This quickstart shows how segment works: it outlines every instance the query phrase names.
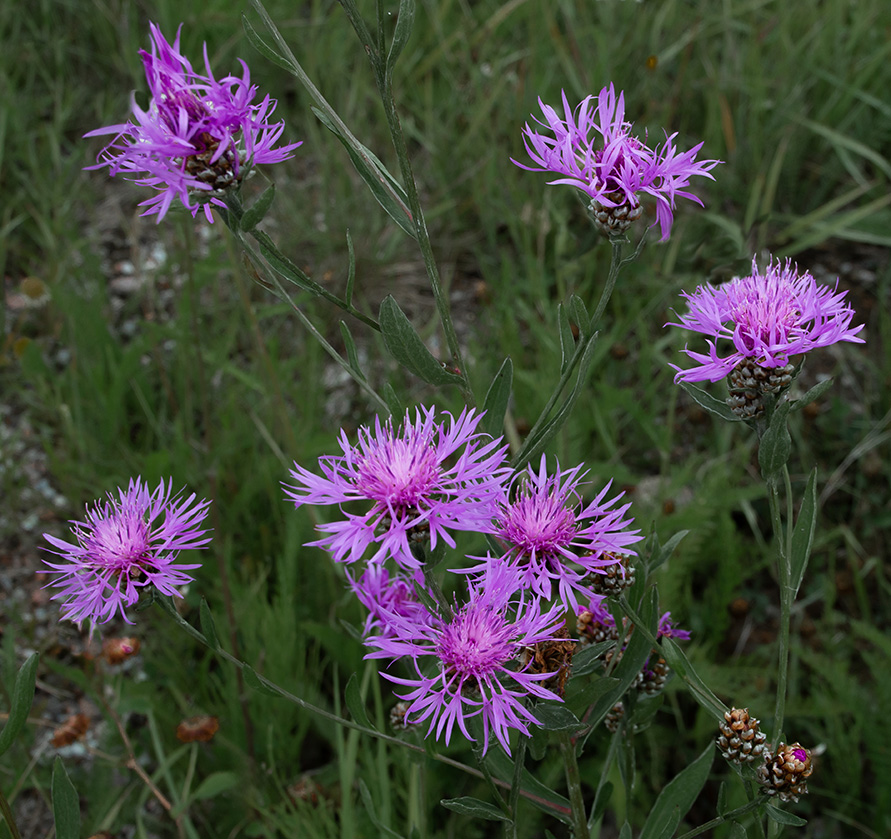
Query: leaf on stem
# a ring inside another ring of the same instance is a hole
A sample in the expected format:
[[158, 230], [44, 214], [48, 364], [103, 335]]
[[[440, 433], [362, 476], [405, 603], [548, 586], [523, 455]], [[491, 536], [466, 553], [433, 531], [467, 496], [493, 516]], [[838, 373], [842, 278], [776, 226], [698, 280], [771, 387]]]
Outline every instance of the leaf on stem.
[[17, 674], [12, 694], [11, 706], [6, 724], [0, 734], [0, 756], [8, 750], [25, 723], [33, 701], [39, 653], [34, 652], [24, 663]]
[[575, 354], [575, 338], [574, 338], [566, 309], [563, 304], [558, 304], [557, 315], [561, 353], [561, 365], [560, 369], [561, 375], [566, 372]]
[[787, 424], [791, 403], [787, 400], [783, 400], [775, 408], [770, 418], [769, 424], [760, 440], [758, 456], [762, 475], [765, 481], [775, 484], [778, 477], [788, 460], [791, 453], [791, 439]]
[[802, 397], [793, 402], [791, 410], [798, 411], [820, 398], [825, 393], [830, 389], [834, 382], [833, 378], [829, 378], [811, 387]]
[[360, 692], [357, 675], [353, 672], [348, 681], [345, 690], [345, 700], [348, 709], [355, 722], [364, 727], [375, 731], [375, 727], [368, 717]]
[[278, 275], [301, 288], [316, 295], [321, 295], [324, 289], [278, 250], [271, 238], [265, 232], [253, 230], [250, 235], [256, 240], [262, 254], [270, 266]]
[[694, 697], [700, 705], [712, 714], [718, 721], [723, 721], [726, 708], [708, 687], [695, 670], [687, 657], [678, 645], [670, 637], [662, 637], [661, 642], [661, 648], [668, 664], [689, 686]]
[[79, 839], [80, 833], [80, 808], [78, 795], [66, 772], [61, 758], [57, 756], [54, 763], [51, 784], [52, 805], [56, 839]]
[[214, 650], [219, 650], [220, 646], [213, 617], [206, 599], [202, 596], [199, 609], [199, 619], [202, 632], [206, 639], [209, 647]]
[[513, 368], [511, 358], [506, 357], [491, 384], [486, 395], [483, 408], [486, 413], [480, 423], [481, 430], [493, 437], [501, 436], [503, 429], [504, 419], [512, 390]]
[[[525, 767], [521, 773], [520, 787], [524, 795], [525, 800], [550, 815], [567, 824], [571, 824], [571, 807], [568, 799], [546, 786], [528, 771]], [[512, 759], [501, 749], [490, 749], [484, 759], [494, 775], [505, 781], [510, 783], [514, 777], [515, 767]]]
[[806, 820], [786, 811], [780, 809], [770, 804], [764, 805], [764, 811], [767, 816], [774, 821], [780, 824], [799, 827], [807, 824]]
[[440, 804], [446, 808], [460, 814], [487, 820], [510, 821], [509, 817], [499, 808], [487, 802], [469, 796], [453, 799], [441, 799]]
[[794, 597], [798, 592], [806, 570], [813, 543], [816, 521], [817, 506], [816, 483], [817, 471], [814, 467], [809, 477], [799, 513], [792, 535], [791, 552], [791, 578], [790, 583]]
[[415, 375], [424, 381], [435, 385], [462, 384], [461, 377], [444, 369], [443, 365], [431, 354], [405, 314], [404, 314], [391, 294], [380, 303], [379, 322], [386, 347], [395, 360]]
[[260, 678], [256, 672], [250, 665], [244, 663], [242, 668], [245, 682], [247, 686], [259, 693], [270, 696], [279, 695], [264, 683]]
[[397, 224], [413, 238], [417, 238], [414, 222], [408, 208], [408, 198], [403, 188], [382, 163], [367, 147], [355, 140], [356, 148], [350, 140], [343, 136], [327, 115], [313, 106], [312, 110], [319, 119], [342, 143], [359, 175], [365, 182], [380, 205]]
[[579, 729], [582, 725], [576, 716], [562, 703], [552, 701], [538, 702], [532, 713], [539, 721], [541, 728], [550, 731], [574, 731]]
[[683, 530], [673, 535], [664, 546], [659, 544], [658, 539], [654, 542], [654, 551], [651, 560], [648, 565], [648, 571], [651, 572], [655, 570], [665, 563], [672, 555], [678, 545], [689, 532], [688, 530]]
[[354, 290], [356, 274], [356, 262], [354, 246], [351, 235], [348, 229], [346, 235], [348, 250], [348, 257], [349, 261], [348, 268], [348, 276], [344, 295], [347, 306], [351, 307]]
[[705, 391], [687, 382], [679, 382], [678, 384], [685, 390], [698, 405], [708, 412], [722, 419], [732, 422], [742, 422], [743, 420], [734, 414], [725, 402], [714, 397]]
[[[713, 742], [709, 744], [697, 759], [683, 770], [663, 788], [654, 805], [640, 835], [640, 839], [665, 839], [673, 834], [681, 818], [689, 811], [705, 784], [713, 761], [715, 750]], [[665, 825], [674, 823], [670, 832], [665, 832]]]
[[367, 380], [360, 367], [356, 345], [348, 326], [345, 321], [340, 321], [340, 329], [347, 353], [347, 357], [349, 365], [355, 376], [363, 381]]
[[387, 72], [391, 73], [394, 65], [401, 54], [410, 37], [413, 25], [415, 10], [415, 0], [401, 0], [397, 14], [397, 20], [392, 43], [387, 58]]
[[584, 337], [588, 335], [591, 329], [591, 318], [583, 301], [578, 295], [571, 295], [569, 303], [572, 316], [579, 330], [580, 335]]
[[240, 222], [240, 226], [244, 231], [249, 232], [253, 230], [264, 218], [271, 206], [275, 196], [275, 184], [271, 183], [263, 192], [251, 206], [244, 212]]
[[266, 58], [291, 73], [295, 73], [294, 67], [291, 61], [271, 47], [256, 31], [246, 15], [242, 14], [241, 18], [243, 27], [247, 38], [250, 44], [256, 49]]

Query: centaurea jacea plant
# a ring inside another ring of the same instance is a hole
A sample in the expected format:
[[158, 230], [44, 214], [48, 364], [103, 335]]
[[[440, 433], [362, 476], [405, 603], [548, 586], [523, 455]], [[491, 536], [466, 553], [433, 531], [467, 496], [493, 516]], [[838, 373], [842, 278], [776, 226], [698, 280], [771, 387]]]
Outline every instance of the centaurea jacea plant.
[[677, 196], [702, 204], [701, 200], [686, 190], [692, 176], [714, 177], [709, 172], [721, 161], [696, 159], [703, 142], [684, 152], [678, 152], [674, 142], [677, 134], [667, 135], [662, 146], [652, 148], [632, 134], [633, 125], [625, 119], [624, 93], [616, 94], [612, 82], [596, 96], [588, 95], [574, 110], [563, 92], [563, 116], [539, 99], [544, 120], [534, 120], [550, 133], [540, 133], [527, 123], [523, 131], [525, 148], [536, 166], [531, 167], [513, 160], [516, 165], [528, 170], [549, 172], [561, 176], [547, 183], [573, 185], [588, 196], [595, 222], [605, 235], [622, 234], [642, 213], [639, 194], [647, 194], [656, 199], [656, 214], [663, 241], [669, 238]]
[[46, 550], [63, 558], [65, 563], [43, 560], [50, 573], [58, 575], [47, 585], [58, 589], [51, 599], [61, 601], [62, 617], [76, 622], [88, 619], [95, 623], [105, 623], [118, 614], [128, 623], [125, 607], [135, 604], [143, 590], [152, 587], [163, 595], [182, 597], [177, 589], [194, 579], [186, 572], [200, 567], [200, 563], [177, 563], [179, 551], [206, 547], [211, 538], [201, 526], [208, 512], [209, 500], [197, 501], [194, 494], [184, 498], [172, 492], [172, 482], [161, 481], [153, 492], [139, 477], [124, 489], [87, 509], [85, 521], [71, 521], [74, 545], [49, 534], [43, 536], [54, 548]]
[[363, 502], [365, 510], [357, 515], [341, 508], [344, 518], [318, 527], [327, 536], [310, 544], [328, 549], [335, 561], [351, 563], [363, 558], [369, 547], [375, 551], [368, 561], [382, 561], [390, 556], [403, 568], [412, 571], [422, 566], [412, 552], [410, 542], [416, 541], [435, 550], [440, 540], [455, 548], [451, 530], [492, 533], [492, 518], [510, 472], [504, 461], [507, 445], [477, 430], [482, 416], [472, 409], [465, 409], [456, 417], [444, 412], [439, 418], [434, 408], [418, 408], [413, 417], [408, 411], [398, 428], [389, 417], [384, 423], [376, 417], [374, 427], [362, 426], [358, 432], [358, 444], [352, 444], [343, 430], [339, 440], [343, 455], [319, 457], [320, 476], [295, 463], [290, 473], [296, 485], [285, 485], [285, 494], [299, 507], [303, 505], [343, 505], [353, 501]]
[[112, 177], [122, 171], [139, 184], [154, 188], [159, 194], [141, 203], [147, 207], [143, 215], [156, 214], [159, 223], [177, 197], [193, 216], [202, 208], [209, 223], [213, 221], [211, 207], [226, 207], [221, 197], [230, 188], [237, 187], [255, 165], [280, 162], [291, 157], [299, 142], [276, 147], [286, 124], [270, 120], [276, 104], [268, 95], [256, 103], [257, 87], [251, 84], [249, 68], [242, 60], [243, 75], [215, 79], [204, 47], [205, 74], [197, 73], [179, 49], [181, 26], [172, 46], [155, 24], [151, 24], [152, 52], [140, 50], [152, 101], [145, 111], [132, 99], [133, 120], [88, 132], [85, 137], [115, 134], [114, 140], [101, 152], [98, 163], [88, 168], [108, 167]]
[[398, 695], [408, 703], [405, 719], [408, 724], [430, 721], [427, 734], [450, 741], [455, 725], [468, 740], [475, 740], [468, 727], [468, 720], [478, 716], [482, 727], [482, 754], [488, 749], [491, 735], [510, 753], [509, 733], [512, 728], [527, 736], [529, 727], [540, 723], [525, 701], [529, 698], [560, 700], [558, 695], [541, 684], [557, 674], [535, 672], [526, 651], [539, 643], [560, 640], [565, 617], [561, 605], [545, 608], [540, 599], [523, 592], [517, 570], [506, 563], [494, 563], [483, 577], [468, 582], [468, 600], [451, 608], [448, 614], [434, 614], [430, 623], [420, 622], [413, 615], [391, 614], [385, 633], [367, 638], [366, 645], [376, 648], [366, 658], [407, 658], [416, 675], [407, 678], [383, 671], [384, 678], [409, 689]]

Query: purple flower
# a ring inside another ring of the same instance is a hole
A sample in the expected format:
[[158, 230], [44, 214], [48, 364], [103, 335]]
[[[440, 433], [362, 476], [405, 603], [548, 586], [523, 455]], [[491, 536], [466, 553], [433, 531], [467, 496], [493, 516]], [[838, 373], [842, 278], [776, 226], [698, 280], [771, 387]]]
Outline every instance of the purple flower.
[[347, 572], [350, 587], [369, 613], [362, 633], [367, 637], [377, 632], [381, 637], [387, 637], [391, 634], [389, 621], [394, 616], [420, 624], [428, 624], [433, 619], [426, 608], [417, 598], [413, 584], [423, 585], [423, 575], [416, 571], [412, 576], [392, 575], [380, 563], [373, 563], [368, 565], [361, 578], [355, 579]]
[[344, 455], [320, 457], [319, 467], [324, 475], [318, 476], [295, 463], [290, 475], [299, 485], [285, 487], [285, 493], [298, 507], [304, 504], [343, 504], [353, 501], [371, 502], [364, 513], [352, 514], [343, 510], [344, 519], [317, 528], [328, 535], [312, 544], [329, 549], [336, 561], [353, 562], [362, 558], [368, 546], [376, 545], [371, 561], [381, 561], [389, 555], [405, 569], [414, 570], [421, 566], [410, 550], [410, 540], [428, 539], [432, 550], [441, 538], [451, 547], [455, 546], [450, 529], [492, 533], [491, 519], [511, 470], [503, 463], [507, 446], [476, 430], [482, 415], [466, 409], [456, 418], [445, 412], [440, 423], [432, 409], [417, 409], [413, 420], [407, 411], [401, 428], [395, 429], [391, 418], [382, 424], [377, 417], [373, 431], [365, 425], [359, 429], [357, 446], [350, 445], [343, 430], [339, 441]]
[[[539, 724], [534, 714], [525, 707], [526, 696], [555, 700], [560, 697], [539, 684], [555, 674], [530, 672], [533, 661], [523, 651], [539, 642], [556, 640], [565, 620], [562, 607], [556, 606], [543, 613], [540, 599], [518, 596], [519, 580], [514, 569], [505, 563], [491, 566], [484, 578], [469, 582], [469, 600], [447, 620], [435, 615], [427, 625], [397, 614], [389, 618], [389, 634], [369, 637], [367, 645], [379, 648], [367, 658], [411, 657], [416, 676], [407, 679], [383, 672], [383, 677], [410, 689], [399, 697], [409, 703], [406, 715], [407, 723], [430, 721], [427, 736], [433, 733], [437, 740], [444, 734], [448, 744], [455, 724], [469, 741], [474, 739], [468, 731], [467, 720], [479, 716], [483, 733], [482, 749], [485, 754], [492, 734], [509, 753], [509, 728], [528, 735], [528, 724]], [[432, 669], [421, 662], [434, 658]]]
[[110, 493], [106, 502], [97, 501], [91, 510], [88, 506], [85, 522], [71, 521], [75, 545], [48, 534], [43, 535], [56, 550], [44, 549], [67, 560], [64, 564], [42, 560], [58, 577], [47, 585], [60, 589], [51, 599], [61, 601], [62, 617], [76, 622], [89, 618], [98, 623], [105, 623], [118, 613], [130, 624], [123, 607], [135, 604], [143, 587], [152, 586], [164, 595], [181, 596], [175, 587], [186, 584], [194, 578], [184, 572], [201, 566], [176, 562], [180, 550], [204, 548], [211, 540], [200, 527], [206, 516], [210, 501], [195, 502], [194, 494], [183, 500], [179, 493], [171, 495], [172, 481], [165, 485], [164, 481], [152, 492], [141, 478], [131, 480], [127, 490], [119, 489], [117, 499]]
[[538, 99], [545, 120], [534, 120], [555, 136], [539, 134], [527, 124], [523, 131], [526, 150], [537, 166], [530, 167], [513, 160], [516, 165], [531, 171], [548, 171], [561, 176], [549, 184], [568, 184], [579, 188], [590, 197], [594, 208], [639, 207], [638, 193], [646, 193], [657, 200], [657, 218], [664, 242], [668, 238], [672, 224], [676, 196], [688, 198], [701, 205], [699, 198], [685, 190], [692, 175], [713, 178], [709, 171], [721, 161], [715, 160], [696, 161], [696, 156], [703, 144], [679, 154], [673, 142], [677, 134], [667, 135], [663, 146], [652, 149], [632, 135], [632, 124], [625, 121], [624, 92], [617, 97], [611, 83], [596, 96], [588, 95], [574, 111], [563, 92], [564, 117], [559, 116], [555, 109]]
[[[621, 561], [619, 555], [634, 553], [626, 547], [641, 540], [638, 530], [628, 530], [634, 519], [625, 516], [631, 505], [615, 506], [624, 493], [605, 501], [611, 481], [587, 505], [578, 491], [586, 474], [581, 465], [567, 470], [557, 469], [553, 476], [547, 472], [546, 459], [543, 454], [537, 473], [531, 465], [515, 479], [513, 500], [504, 499], [499, 505], [494, 521], [495, 535], [508, 547], [503, 557], [517, 567], [523, 587], [546, 599], [551, 599], [556, 588], [557, 595], [567, 608], [574, 609], [580, 595], [588, 599], [594, 595], [585, 581], [590, 574], [602, 573], [603, 568]], [[480, 571], [484, 566], [477, 566], [469, 571]]]
[[[846, 292], [818, 284], [808, 272], [798, 273], [797, 267], [789, 261], [770, 263], [762, 275], [753, 260], [751, 276], [734, 279], [717, 287], [708, 285], [700, 286], [693, 294], [681, 293], [689, 304], [689, 313], [680, 318], [680, 323], [666, 323], [709, 335], [707, 355], [684, 348], [684, 352], [700, 365], [686, 370], [672, 365], [677, 372], [675, 381], [716, 381], [726, 376], [739, 364], [747, 360], [769, 369], [787, 366], [791, 356], [841, 341], [864, 342], [857, 335], [864, 325], [850, 326], [854, 311], [845, 300]], [[721, 359], [718, 355], [716, 341], [721, 338], [732, 341], [733, 351]]]
[[659, 621], [657, 633], [658, 638], [666, 637], [671, 638], [675, 638], [681, 640], [690, 640], [690, 632], [685, 630], [681, 630], [675, 627], [671, 618], [670, 611], [663, 614]]
[[243, 77], [227, 76], [218, 81], [213, 76], [204, 45], [205, 76], [194, 71], [188, 59], [179, 52], [180, 28], [172, 47], [156, 25], [151, 24], [152, 52], [140, 51], [152, 99], [146, 112], [132, 98], [133, 121], [93, 130], [83, 136], [117, 135], [102, 152], [92, 169], [108, 165], [111, 176], [123, 171], [138, 184], [155, 188], [159, 194], [141, 204], [148, 207], [142, 215], [157, 214], [159, 223], [177, 196], [194, 217], [202, 207], [208, 221], [212, 223], [211, 205], [226, 206], [220, 197], [226, 189], [241, 182], [254, 165], [284, 161], [301, 142], [274, 148], [284, 129], [284, 122], [270, 122], [276, 103], [268, 95], [256, 104], [257, 87], [251, 84], [248, 66], [242, 61]]

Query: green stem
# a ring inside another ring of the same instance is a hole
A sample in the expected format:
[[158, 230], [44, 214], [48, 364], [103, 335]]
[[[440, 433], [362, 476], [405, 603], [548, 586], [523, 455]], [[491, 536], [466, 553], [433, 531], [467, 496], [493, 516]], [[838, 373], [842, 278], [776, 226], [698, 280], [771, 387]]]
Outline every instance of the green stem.
[[11, 835], [12, 839], [22, 839], [14, 820], [14, 817], [9, 804], [1, 788], [0, 791], [0, 813], [6, 823]]
[[487, 764], [481, 747], [478, 743], [474, 743], [472, 749], [475, 758], [485, 779], [488, 784], [497, 804], [506, 816], [511, 817], [511, 812], [508, 804], [505, 800]]
[[[778, 490], [775, 480], [767, 481], [768, 497], [775, 541], [777, 545], [777, 565], [780, 594], [780, 627], [776, 700], [774, 718], [774, 737], [772, 748], [775, 751], [781, 738], [784, 719], [788, 679], [788, 671], [790, 648], [790, 623], [793, 594], [791, 583], [791, 554], [788, 548], [788, 541], [791, 537], [783, 523]], [[788, 470], [784, 465], [783, 470], [787, 501], [791, 498], [791, 488]], [[786, 524], [791, 532], [791, 517]]]
[[604, 787], [607, 782], [612, 765], [618, 751], [620, 740], [624, 735], [624, 730], [620, 727], [613, 735], [611, 739], [609, 749], [603, 764], [599, 781], [595, 792], [594, 801], [587, 826], [590, 837], [596, 822], [598, 825], [598, 836], [599, 834], [599, 820], [596, 815], [599, 798]]
[[581, 781], [575, 748], [571, 735], [567, 732], [559, 732], [559, 743], [563, 760], [571, 808], [571, 815], [574, 839], [588, 839], [589, 835], [584, 798], [582, 794]]
[[675, 839], [690, 839], [703, 833], [730, 820], [746, 814], [761, 807], [764, 803], [764, 799], [757, 799], [746, 804], [695, 828], [683, 834]]
[[517, 743], [514, 770], [508, 802], [511, 819], [505, 825], [505, 839], [518, 839], [518, 815], [517, 811], [522, 779], [522, 774], [525, 763], [525, 757], [528, 739], [524, 736], [520, 736]]

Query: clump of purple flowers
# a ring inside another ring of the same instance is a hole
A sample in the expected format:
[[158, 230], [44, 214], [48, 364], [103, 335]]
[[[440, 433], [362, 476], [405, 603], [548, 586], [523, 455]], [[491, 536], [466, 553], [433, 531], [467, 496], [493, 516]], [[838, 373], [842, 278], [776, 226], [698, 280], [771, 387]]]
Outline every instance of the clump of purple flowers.
[[[801, 272], [789, 261], [770, 262], [762, 274], [753, 259], [751, 275], [734, 279], [719, 286], [702, 285], [693, 294], [681, 293], [689, 305], [689, 311], [676, 323], [667, 323], [707, 335], [708, 353], [695, 352], [685, 347], [684, 352], [699, 365], [685, 370], [674, 365], [676, 381], [716, 381], [727, 376], [739, 364], [749, 361], [769, 370], [788, 365], [790, 357], [841, 341], [864, 342], [857, 335], [864, 325], [850, 326], [855, 312], [845, 300], [846, 292], [817, 283], [809, 272]], [[723, 357], [718, 356], [717, 342], [720, 338], [732, 342], [732, 349]]]
[[166, 596], [181, 596], [176, 587], [190, 583], [193, 578], [185, 572], [201, 566], [176, 562], [180, 551], [205, 547], [211, 541], [201, 526], [207, 514], [210, 501], [204, 500], [196, 503], [194, 494], [184, 499], [172, 492], [172, 482], [161, 482], [153, 492], [140, 478], [135, 478], [128, 487], [87, 509], [85, 522], [71, 521], [74, 545], [48, 534], [43, 535], [54, 548], [45, 550], [63, 558], [65, 563], [43, 561], [57, 577], [47, 585], [60, 589], [51, 599], [61, 601], [62, 617], [77, 622], [89, 618], [95, 623], [105, 623], [117, 614], [130, 624], [123, 607], [132, 605], [138, 600], [141, 590], [150, 586]]
[[271, 122], [276, 103], [268, 95], [256, 103], [257, 87], [251, 84], [248, 66], [242, 61], [243, 75], [214, 79], [204, 46], [205, 75], [196, 72], [187, 58], [180, 53], [180, 27], [173, 45], [169, 44], [157, 26], [151, 23], [152, 53], [140, 50], [151, 96], [148, 110], [143, 110], [132, 100], [133, 121], [93, 130], [84, 136], [88, 137], [115, 133], [115, 139], [103, 150], [95, 167], [108, 166], [111, 176], [123, 171], [140, 185], [152, 187], [159, 193], [141, 204], [147, 207], [143, 215], [157, 214], [159, 223], [177, 196], [194, 217], [201, 208], [212, 223], [211, 205], [226, 206], [220, 197], [225, 190], [240, 183], [254, 165], [286, 161], [300, 142], [274, 148], [284, 130], [284, 122]]
[[517, 566], [522, 586], [547, 600], [555, 594], [567, 608], [574, 608], [580, 595], [586, 599], [593, 596], [590, 586], [590, 574], [601, 574], [606, 566], [620, 562], [620, 555], [632, 553], [627, 546], [640, 541], [639, 530], [629, 530], [634, 520], [626, 515], [631, 505], [616, 506], [623, 494], [607, 499], [611, 481], [587, 504], [579, 493], [586, 473], [581, 465], [549, 474], [543, 454], [537, 472], [531, 465], [515, 479], [512, 493], [500, 503], [494, 520], [496, 537], [507, 547], [501, 560]]
[[651, 148], [632, 134], [633, 125], [625, 120], [624, 92], [617, 95], [611, 84], [601, 90], [598, 96], [589, 95], [573, 110], [565, 94], [562, 95], [564, 113], [562, 118], [554, 108], [538, 99], [544, 119], [535, 121], [550, 133], [544, 134], [526, 124], [523, 133], [526, 150], [536, 166], [526, 166], [514, 160], [514, 164], [531, 171], [546, 171], [560, 176], [549, 184], [569, 184], [582, 190], [591, 200], [592, 210], [629, 208], [639, 216], [639, 194], [644, 193], [656, 199], [656, 214], [664, 242], [669, 237], [677, 197], [687, 198], [701, 205], [701, 201], [686, 189], [692, 176], [714, 177], [709, 172], [720, 160], [695, 160], [702, 143], [685, 152], [678, 152], [674, 143], [677, 134], [667, 135], [662, 146]]
[[446, 413], [440, 422], [433, 409], [417, 409], [414, 418], [407, 412], [401, 427], [395, 427], [391, 418], [383, 423], [376, 417], [374, 428], [360, 427], [357, 445], [352, 445], [342, 430], [339, 443], [344, 454], [319, 458], [320, 477], [295, 463], [290, 473], [297, 485], [285, 487], [285, 493], [298, 507], [304, 504], [342, 505], [355, 501], [364, 502], [364, 511], [355, 514], [342, 509], [344, 518], [318, 527], [328, 535], [312, 544], [328, 548], [336, 562], [351, 562], [362, 559], [368, 547], [375, 546], [371, 563], [391, 557], [403, 568], [415, 571], [421, 564], [411, 551], [411, 541], [422, 542], [434, 550], [440, 539], [452, 548], [456, 546], [450, 530], [492, 533], [491, 521], [510, 471], [503, 461], [507, 446], [477, 430], [482, 415], [465, 408], [457, 418]]
[[[565, 621], [561, 605], [543, 612], [540, 599], [520, 596], [520, 581], [514, 568], [505, 563], [490, 566], [484, 578], [469, 582], [469, 599], [448, 617], [435, 616], [424, 626], [409, 616], [392, 614], [388, 621], [388, 633], [368, 638], [367, 645], [377, 648], [368, 658], [409, 658], [416, 674], [408, 679], [384, 672], [382, 676], [409, 689], [399, 696], [408, 703], [405, 719], [408, 724], [430, 721], [428, 731], [448, 743], [455, 726], [470, 740], [474, 740], [466, 721], [478, 716], [482, 725], [482, 752], [487, 751], [492, 734], [509, 754], [509, 729], [515, 729], [528, 735], [528, 725], [540, 723], [523, 702], [528, 696], [559, 701], [558, 696], [540, 684], [556, 674], [531, 672], [531, 661], [523, 652], [541, 642], [557, 640]], [[434, 667], [423, 666], [432, 659]]]

